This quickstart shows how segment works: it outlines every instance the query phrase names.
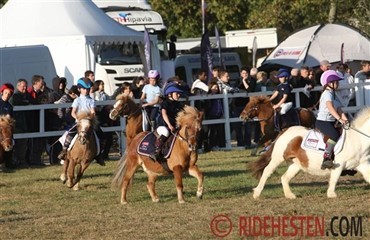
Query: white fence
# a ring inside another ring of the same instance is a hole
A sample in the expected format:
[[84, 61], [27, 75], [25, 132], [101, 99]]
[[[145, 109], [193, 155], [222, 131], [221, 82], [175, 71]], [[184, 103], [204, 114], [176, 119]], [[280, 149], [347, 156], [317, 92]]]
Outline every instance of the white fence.
[[[226, 145], [225, 150], [232, 150], [231, 141], [231, 129], [230, 124], [234, 122], [242, 122], [238, 117], [231, 118], [229, 115], [229, 105], [230, 99], [240, 97], [246, 97], [266, 95], [271, 95], [272, 91], [267, 91], [263, 92], [254, 92], [250, 93], [244, 92], [232, 94], [222, 94], [203, 96], [192, 96], [188, 99], [193, 107], [195, 100], [203, 100], [216, 99], [223, 98], [224, 114], [224, 118], [209, 120], [204, 120], [201, 124], [206, 125], [221, 123], [224, 124]], [[18, 106], [14, 106], [14, 111], [22, 111], [39, 110], [40, 118], [39, 126], [40, 132], [24, 133], [20, 133], [14, 134], [14, 139], [31, 138], [42, 137], [61, 136], [65, 131], [45, 131], [45, 110], [50, 109], [67, 108], [71, 106], [70, 102], [65, 104], [46, 104], [40, 105]], [[118, 135], [120, 140], [119, 142], [121, 153], [124, 152], [125, 142], [125, 119], [120, 118], [120, 125], [113, 127], [102, 127], [104, 132], [116, 132]], [[359, 96], [364, 97], [364, 100], [359, 102], [363, 102], [367, 103], [370, 102], [370, 81], [363, 83], [351, 84], [339, 89], [358, 88], [356, 89], [365, 93]], [[344, 111], [352, 116], [362, 108], [365, 106], [359, 106], [345, 107]], [[295, 95], [296, 106], [299, 107], [300, 105], [299, 93], [304, 91], [302, 87], [292, 90]], [[109, 100], [107, 101], [100, 101], [96, 102], [96, 105], [112, 105], [116, 102], [113, 100]], [[323, 87], [318, 86], [310, 91], [321, 91]]]

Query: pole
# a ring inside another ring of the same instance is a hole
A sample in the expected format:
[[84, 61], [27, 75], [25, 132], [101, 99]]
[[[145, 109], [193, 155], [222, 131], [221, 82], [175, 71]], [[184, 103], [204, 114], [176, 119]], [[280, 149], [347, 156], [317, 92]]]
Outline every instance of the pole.
[[201, 0], [201, 4], [202, 18], [202, 34], [206, 33], [205, 32], [205, 7], [206, 9], [205, 3], [206, 5], [205, 0]]

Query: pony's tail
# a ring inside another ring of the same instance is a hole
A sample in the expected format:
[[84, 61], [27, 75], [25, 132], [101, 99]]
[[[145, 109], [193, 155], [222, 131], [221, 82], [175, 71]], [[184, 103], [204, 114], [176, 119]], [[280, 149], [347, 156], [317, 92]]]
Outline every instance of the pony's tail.
[[270, 163], [271, 159], [271, 157], [275, 142], [273, 142], [270, 147], [266, 152], [261, 155], [257, 161], [250, 162], [248, 165], [248, 167], [251, 171], [252, 172], [252, 176], [259, 180], [261, 177], [266, 166]]
[[112, 187], [115, 188], [121, 188], [123, 180], [123, 175], [124, 177], [127, 167], [126, 169], [127, 162], [126, 160], [127, 152], [125, 151], [118, 163], [114, 175], [112, 182]]

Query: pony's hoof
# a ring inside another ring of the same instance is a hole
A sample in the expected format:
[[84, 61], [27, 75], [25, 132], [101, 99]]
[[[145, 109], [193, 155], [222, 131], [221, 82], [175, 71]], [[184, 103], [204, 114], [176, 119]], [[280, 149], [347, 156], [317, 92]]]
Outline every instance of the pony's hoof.
[[258, 193], [256, 189], [253, 189], [253, 197], [254, 199], [258, 199], [260, 195], [259, 191]]
[[69, 182], [67, 182], [67, 186], [68, 188], [72, 188], [74, 186], [73, 183]]
[[65, 174], [61, 174], [60, 179], [61, 180], [64, 185], [67, 180], [66, 175]]
[[296, 196], [294, 194], [291, 194], [284, 196], [288, 199], [296, 199]]
[[197, 193], [196, 195], [198, 199], [202, 199], [203, 198], [203, 194], [201, 193]]
[[335, 193], [328, 193], [327, 196], [329, 198], [336, 198], [337, 196], [337, 194]]
[[186, 202], [183, 200], [179, 200], [180, 205], [181, 204], [184, 204]]
[[126, 201], [121, 201], [121, 205], [127, 205], [129, 203]]
[[159, 202], [159, 198], [154, 198], [156, 199], [152, 199], [152, 200], [154, 203], [158, 203]]

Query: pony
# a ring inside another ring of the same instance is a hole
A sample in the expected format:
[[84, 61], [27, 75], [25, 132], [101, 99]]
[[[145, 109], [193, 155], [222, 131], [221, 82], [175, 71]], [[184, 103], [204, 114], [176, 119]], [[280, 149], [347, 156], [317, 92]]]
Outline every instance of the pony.
[[132, 98], [123, 94], [121, 94], [116, 97], [116, 102], [110, 112], [109, 116], [112, 120], [116, 120], [120, 116], [127, 116], [126, 133], [126, 149], [130, 144], [133, 138], [138, 134], [143, 131], [142, 123], [143, 119], [141, 108], [136, 104]]
[[250, 163], [250, 167], [254, 176], [260, 179], [258, 184], [254, 191], [253, 196], [256, 200], [260, 195], [268, 178], [282, 162], [287, 162], [290, 164], [287, 170], [281, 178], [282, 185], [285, 197], [289, 199], [297, 198], [290, 189], [289, 184], [290, 180], [301, 170], [313, 175], [330, 175], [329, 185], [327, 191], [327, 198], [333, 198], [337, 197], [335, 190], [336, 184], [343, 170], [356, 170], [362, 174], [366, 182], [370, 183], [370, 106], [359, 112], [349, 127], [345, 127], [344, 141], [342, 149], [335, 157], [334, 161], [335, 165], [333, 169], [329, 169], [321, 170], [321, 165], [324, 153], [316, 151], [302, 149], [301, 144], [305, 136], [309, 130], [301, 126], [297, 126], [291, 127], [281, 134], [276, 140], [272, 147], [255, 162]]
[[183, 172], [188, 171], [189, 174], [198, 180], [198, 184], [196, 196], [202, 199], [203, 191], [203, 175], [196, 164], [198, 157], [196, 149], [197, 138], [201, 128], [201, 116], [199, 112], [195, 107], [185, 106], [183, 110], [178, 113], [176, 120], [179, 129], [175, 136], [175, 140], [172, 152], [167, 159], [168, 168], [164, 168], [164, 166], [148, 157], [137, 154], [137, 147], [148, 132], [143, 132], [139, 134], [133, 139], [125, 156], [123, 155], [118, 165], [113, 181], [112, 180], [113, 186], [121, 187], [121, 204], [127, 204], [126, 194], [128, 185], [130, 182], [139, 166], [142, 166], [148, 177], [147, 188], [153, 202], [158, 202], [159, 200], [155, 190], [155, 181], [159, 175], [167, 175], [173, 172], [177, 191], [177, 195], [179, 203], [184, 203], [185, 201], [183, 195], [183, 184], [182, 180], [183, 176]]
[[[256, 96], [252, 97], [251, 96], [249, 101], [242, 112], [241, 111], [240, 118], [244, 121], [252, 121], [253, 118], [257, 117], [260, 124], [262, 135], [256, 147], [252, 152], [252, 156], [256, 154], [258, 146], [265, 144], [265, 146], [269, 145], [272, 140], [276, 137], [276, 134], [274, 122], [274, 111], [273, 106], [271, 102], [267, 96]], [[315, 121], [316, 119], [314, 114], [310, 109], [301, 108], [297, 109], [299, 114], [300, 125], [311, 128], [314, 127]]]
[[[89, 112], [79, 112], [77, 115], [77, 121], [76, 125], [77, 133], [77, 138], [75, 142], [71, 147], [67, 154], [66, 158], [63, 164], [63, 172], [60, 177], [63, 183], [67, 182], [67, 186], [75, 190], [79, 190], [79, 183], [82, 176], [85, 171], [90, 164], [92, 160], [96, 157], [98, 152], [97, 148], [97, 144], [96, 137], [94, 131], [95, 125], [96, 127], [98, 123], [95, 117]], [[76, 166], [78, 168], [76, 178], [74, 179]]]
[[13, 118], [10, 117], [10, 115], [1, 115], [0, 118], [0, 163], [1, 165], [4, 161], [4, 153], [12, 150], [14, 145], [13, 138], [13, 134], [15, 122]]

